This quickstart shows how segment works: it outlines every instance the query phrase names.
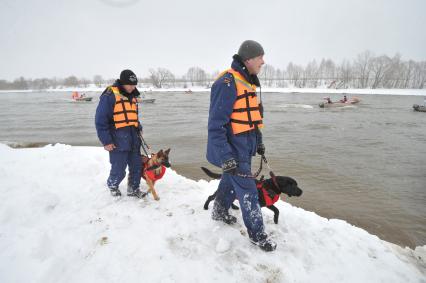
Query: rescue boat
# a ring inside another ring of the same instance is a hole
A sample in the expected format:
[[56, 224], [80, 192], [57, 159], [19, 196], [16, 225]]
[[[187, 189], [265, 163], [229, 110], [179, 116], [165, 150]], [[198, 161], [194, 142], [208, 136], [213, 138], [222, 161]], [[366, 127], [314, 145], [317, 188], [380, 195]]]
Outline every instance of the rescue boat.
[[322, 108], [340, 107], [348, 106], [351, 105], [356, 104], [360, 102], [360, 99], [356, 97], [354, 97], [344, 102], [343, 101], [331, 102], [327, 101], [319, 103], [319, 107]]
[[419, 104], [414, 104], [413, 106], [413, 110], [415, 111], [422, 112], [426, 112], [426, 106], [418, 105]]
[[72, 93], [72, 98], [74, 101], [83, 102], [87, 102], [92, 101], [93, 97], [86, 96], [85, 94], [80, 95], [77, 91], [76, 91]]
[[81, 97], [73, 99], [76, 101], [85, 102], [93, 101], [92, 100], [93, 98], [91, 97]]
[[155, 101], [155, 99], [139, 98], [137, 98], [137, 102], [140, 103], [154, 103]]

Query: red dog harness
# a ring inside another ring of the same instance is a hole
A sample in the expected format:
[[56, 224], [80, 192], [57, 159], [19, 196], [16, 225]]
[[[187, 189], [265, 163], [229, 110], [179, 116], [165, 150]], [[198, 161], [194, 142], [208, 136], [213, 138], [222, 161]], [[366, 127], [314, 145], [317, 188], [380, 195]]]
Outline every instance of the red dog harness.
[[[162, 165], [154, 165], [150, 167], [148, 167], [148, 162], [145, 162], [144, 165], [142, 172], [142, 176], [145, 180], [145, 175], [152, 181], [154, 182], [162, 178], [164, 175], [166, 171], [166, 167]], [[156, 175], [155, 173], [155, 169], [159, 168], [157, 167], [161, 167], [161, 171], [160, 174]]]
[[275, 194], [275, 193], [272, 194], [267, 191], [263, 186], [263, 182], [260, 182], [256, 184], [257, 189], [260, 190], [264, 198], [266, 206], [270, 206], [277, 202], [279, 198], [279, 194]]

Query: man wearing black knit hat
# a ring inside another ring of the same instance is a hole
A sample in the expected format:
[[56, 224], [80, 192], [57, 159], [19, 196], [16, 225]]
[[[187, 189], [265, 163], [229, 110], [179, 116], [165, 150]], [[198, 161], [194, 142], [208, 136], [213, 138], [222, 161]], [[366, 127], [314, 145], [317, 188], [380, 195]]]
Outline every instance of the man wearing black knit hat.
[[121, 196], [119, 186], [126, 174], [126, 167], [129, 167], [127, 195], [141, 198], [145, 195], [139, 188], [141, 175], [142, 161], [140, 150], [141, 142], [139, 138], [139, 134], [142, 128], [138, 118], [138, 111], [137, 98], [140, 94], [136, 87], [138, 81], [136, 75], [130, 70], [123, 70], [120, 75], [120, 78], [112, 85], [106, 88], [102, 94], [96, 111], [95, 122], [98, 137], [104, 147], [109, 153], [111, 168], [107, 183], [110, 193], [114, 196]]
[[228, 212], [233, 201], [238, 198], [244, 222], [251, 242], [257, 245], [264, 251], [273, 251], [276, 247], [276, 243], [270, 239], [264, 230], [263, 220], [259, 203], [256, 185], [251, 173], [251, 158], [257, 153], [263, 155], [265, 151], [260, 130], [263, 126], [263, 115], [262, 106], [256, 94], [256, 88], [261, 86], [257, 76], [264, 62], [263, 58], [264, 52], [263, 48], [257, 41], [247, 40], [242, 43], [237, 54], [233, 56], [231, 68], [221, 73], [211, 88], [210, 108], [209, 112], [208, 127], [207, 160], [212, 164], [222, 168], [223, 172], [216, 196], [211, 219], [218, 221], [222, 221], [228, 224], [234, 224], [237, 219]]

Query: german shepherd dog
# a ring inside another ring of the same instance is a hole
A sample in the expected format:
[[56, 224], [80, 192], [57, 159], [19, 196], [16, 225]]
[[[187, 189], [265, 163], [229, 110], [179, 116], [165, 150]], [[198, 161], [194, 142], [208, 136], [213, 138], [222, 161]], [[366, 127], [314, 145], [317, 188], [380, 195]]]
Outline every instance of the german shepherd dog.
[[162, 150], [156, 153], [153, 153], [151, 157], [143, 156], [143, 163], [142, 176], [145, 180], [148, 186], [148, 190], [146, 194], [151, 193], [156, 201], [160, 199], [154, 187], [156, 181], [161, 179], [164, 175], [166, 170], [166, 166], [168, 169], [171, 165], [169, 162], [169, 156], [170, 148], [164, 151]]
[[[259, 203], [261, 207], [266, 207], [274, 212], [274, 223], [278, 224], [279, 212], [278, 208], [271, 204], [270, 200], [274, 199], [274, 202], [278, 200], [281, 193], [283, 193], [290, 197], [293, 196], [298, 196], [302, 195], [303, 191], [299, 188], [297, 182], [293, 178], [284, 176], [276, 176], [276, 182], [274, 182], [272, 178], [263, 179], [263, 175], [259, 180], [255, 179], [257, 190], [258, 188]], [[212, 172], [208, 169], [204, 167], [200, 168], [210, 177], [216, 179], [220, 179], [222, 175], [217, 173]], [[206, 201], [203, 208], [207, 210], [210, 202], [215, 199], [217, 193], [217, 189], [214, 194], [209, 196]], [[232, 209], [237, 209], [239, 208], [232, 203]]]

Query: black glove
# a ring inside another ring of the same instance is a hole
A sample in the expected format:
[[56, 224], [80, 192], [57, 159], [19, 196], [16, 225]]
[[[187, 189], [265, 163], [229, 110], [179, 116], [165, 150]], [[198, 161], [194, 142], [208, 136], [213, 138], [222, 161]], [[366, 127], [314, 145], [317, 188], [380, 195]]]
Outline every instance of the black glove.
[[235, 174], [237, 169], [237, 161], [233, 158], [230, 159], [226, 161], [222, 164], [222, 169], [224, 173]]
[[259, 143], [257, 146], [257, 153], [260, 155], [264, 155], [265, 153], [265, 147], [263, 143]]

